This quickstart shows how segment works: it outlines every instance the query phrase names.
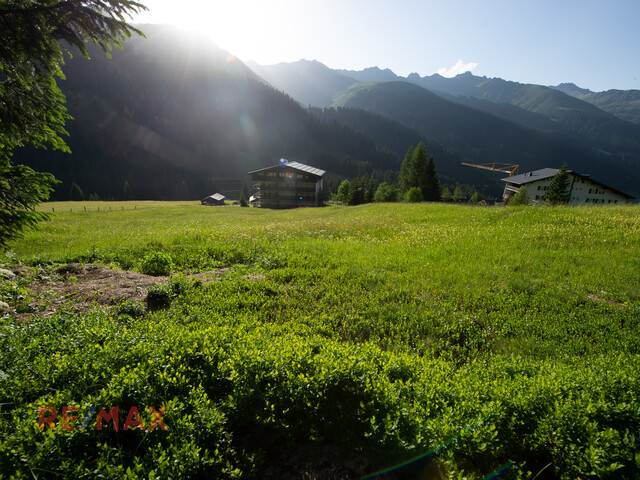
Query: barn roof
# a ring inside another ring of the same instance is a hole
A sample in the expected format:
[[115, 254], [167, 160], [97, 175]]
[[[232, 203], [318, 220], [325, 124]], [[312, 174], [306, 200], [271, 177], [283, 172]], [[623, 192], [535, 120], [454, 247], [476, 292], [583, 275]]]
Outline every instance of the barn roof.
[[298, 162], [287, 162], [287, 163], [275, 165], [273, 166], [260, 169], [249, 172], [251, 174], [265, 171], [275, 169], [285, 168], [289, 168], [321, 177], [326, 173], [324, 170], [306, 165]]
[[203, 200], [212, 199], [216, 201], [222, 201], [226, 200], [226, 197], [218, 193], [216, 193], [214, 194], [204, 198]]

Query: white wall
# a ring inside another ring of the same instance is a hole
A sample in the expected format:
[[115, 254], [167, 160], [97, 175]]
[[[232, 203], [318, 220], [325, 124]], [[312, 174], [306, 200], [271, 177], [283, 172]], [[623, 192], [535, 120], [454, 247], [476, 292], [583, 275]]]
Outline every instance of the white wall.
[[[571, 188], [571, 198], [570, 203], [574, 205], [603, 204], [625, 203], [626, 199], [624, 196], [615, 192], [610, 189], [590, 180], [590, 179], [572, 175], [573, 184]], [[547, 179], [529, 183], [519, 188], [526, 188], [533, 203], [543, 203], [546, 190], [550, 184], [553, 177]], [[505, 193], [510, 190], [507, 186]]]

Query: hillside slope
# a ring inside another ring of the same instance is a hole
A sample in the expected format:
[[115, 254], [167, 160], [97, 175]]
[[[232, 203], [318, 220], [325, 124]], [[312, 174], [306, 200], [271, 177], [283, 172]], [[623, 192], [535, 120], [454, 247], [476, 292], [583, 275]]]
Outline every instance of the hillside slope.
[[483, 193], [500, 199], [505, 185], [500, 180], [500, 176], [486, 171], [472, 169], [462, 165], [463, 158], [455, 149], [449, 148], [431, 139], [427, 139], [424, 135], [388, 117], [362, 109], [338, 107], [339, 108], [309, 108], [312, 113], [322, 119], [334, 121], [351, 127], [374, 139], [376, 143], [380, 148], [389, 150], [401, 158], [406, 154], [407, 146], [415, 146], [421, 141], [425, 144], [428, 155], [434, 157], [437, 170], [441, 183], [462, 183], [474, 185]]
[[428, 90], [458, 96], [468, 96], [500, 104], [507, 104], [545, 117], [555, 124], [554, 132], [573, 136], [577, 140], [592, 147], [612, 153], [640, 155], [640, 127], [625, 121], [591, 104], [557, 90], [548, 87], [507, 81], [499, 78], [477, 77], [468, 72], [447, 80], [439, 75], [427, 77], [412, 76], [408, 80]]
[[556, 89], [576, 98], [592, 104], [603, 110], [608, 112], [624, 120], [632, 122], [636, 124], [640, 124], [640, 90], [611, 90], [600, 92], [594, 92], [590, 90], [579, 88], [575, 84], [565, 83], [554, 87], [549, 87]]
[[357, 81], [333, 70], [317, 61], [300, 60], [292, 63], [282, 63], [274, 65], [262, 66], [254, 62], [248, 62], [247, 66], [264, 79], [275, 88], [288, 94], [304, 106], [326, 107], [332, 105], [335, 96]]
[[427, 138], [457, 151], [465, 160], [475, 163], [493, 161], [521, 164], [521, 171], [567, 163], [572, 168], [590, 173], [602, 181], [632, 194], [637, 194], [640, 171], [637, 162], [629, 161], [625, 158], [596, 152], [558, 135], [551, 135], [519, 125], [472, 108], [450, 102], [418, 86], [399, 81], [395, 82], [360, 84], [352, 86], [336, 100], [336, 106], [364, 109], [390, 118], [418, 132]]
[[[479, 77], [466, 73], [449, 79], [436, 74], [424, 78], [414, 73], [405, 78], [395, 75], [392, 71], [373, 67], [360, 71], [339, 70], [333, 71], [341, 78], [350, 77], [355, 81], [341, 93], [336, 92], [337, 86], [335, 82], [327, 86], [335, 99], [334, 106], [367, 110], [390, 118], [417, 132], [429, 141], [466, 160], [479, 163], [499, 161], [519, 164], [526, 169], [569, 164], [571, 168], [582, 170], [635, 195], [640, 193], [640, 127], [579, 99], [552, 88], [506, 81], [498, 78]], [[307, 70], [289, 63], [287, 69], [296, 69], [302, 77]], [[355, 128], [362, 129], [357, 123], [350, 123], [345, 117], [341, 121]], [[379, 144], [381, 136], [374, 135], [365, 129]], [[419, 86], [420, 90], [401, 85], [401, 83]], [[323, 66], [323, 76], [329, 77], [328, 68]], [[302, 82], [298, 77], [298, 86], [310, 82], [310, 78]], [[371, 87], [376, 83], [385, 83], [385, 87]], [[296, 91], [297, 98], [302, 98], [303, 92]]]
[[395, 168], [399, 159], [387, 152], [378, 151], [373, 141], [362, 134], [340, 125], [323, 122], [306, 112], [296, 101], [267, 85], [244, 64], [203, 37], [165, 26], [142, 26], [148, 38], [134, 38], [126, 43], [123, 51], [115, 50], [111, 59], [107, 59], [101, 51], [91, 50], [92, 61], [76, 56], [63, 67], [67, 80], [61, 83], [73, 121], [68, 122], [70, 154], [27, 148], [17, 151], [15, 160], [29, 165], [38, 170], [52, 172], [63, 182], [55, 192], [54, 199], [66, 199], [74, 182], [86, 195], [95, 194], [102, 198], [171, 199], [188, 199], [201, 198], [216, 191], [234, 195], [248, 178], [248, 171], [276, 163], [282, 157], [323, 168], [333, 175], [355, 176], [376, 169]]

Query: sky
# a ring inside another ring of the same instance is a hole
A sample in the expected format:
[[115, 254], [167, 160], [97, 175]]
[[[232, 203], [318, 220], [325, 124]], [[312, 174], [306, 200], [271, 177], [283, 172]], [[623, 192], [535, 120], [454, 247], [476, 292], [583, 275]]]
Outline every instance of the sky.
[[244, 61], [252, 60], [263, 65], [297, 61], [301, 59], [316, 60], [334, 69], [361, 70], [368, 67], [388, 68], [402, 76], [415, 72], [423, 76], [439, 73], [449, 77], [468, 70], [478, 76], [497, 77], [518, 82], [551, 85], [567, 82], [595, 91], [614, 89], [640, 89], [640, 0], [283, 0], [139, 0], [150, 9], [134, 18], [135, 23], [171, 23], [184, 28], [205, 32], [215, 44]]

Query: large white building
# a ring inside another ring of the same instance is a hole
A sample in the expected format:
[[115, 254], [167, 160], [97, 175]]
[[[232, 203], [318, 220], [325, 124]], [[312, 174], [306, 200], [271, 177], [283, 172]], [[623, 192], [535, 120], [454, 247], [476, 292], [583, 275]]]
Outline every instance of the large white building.
[[[624, 203], [634, 197], [594, 180], [588, 175], [579, 173], [572, 170], [566, 170], [571, 179], [570, 188], [570, 204], [575, 205]], [[532, 203], [542, 203], [545, 199], [545, 192], [559, 169], [546, 168], [501, 179], [506, 183], [503, 196], [505, 201], [522, 188], [526, 188]]]

